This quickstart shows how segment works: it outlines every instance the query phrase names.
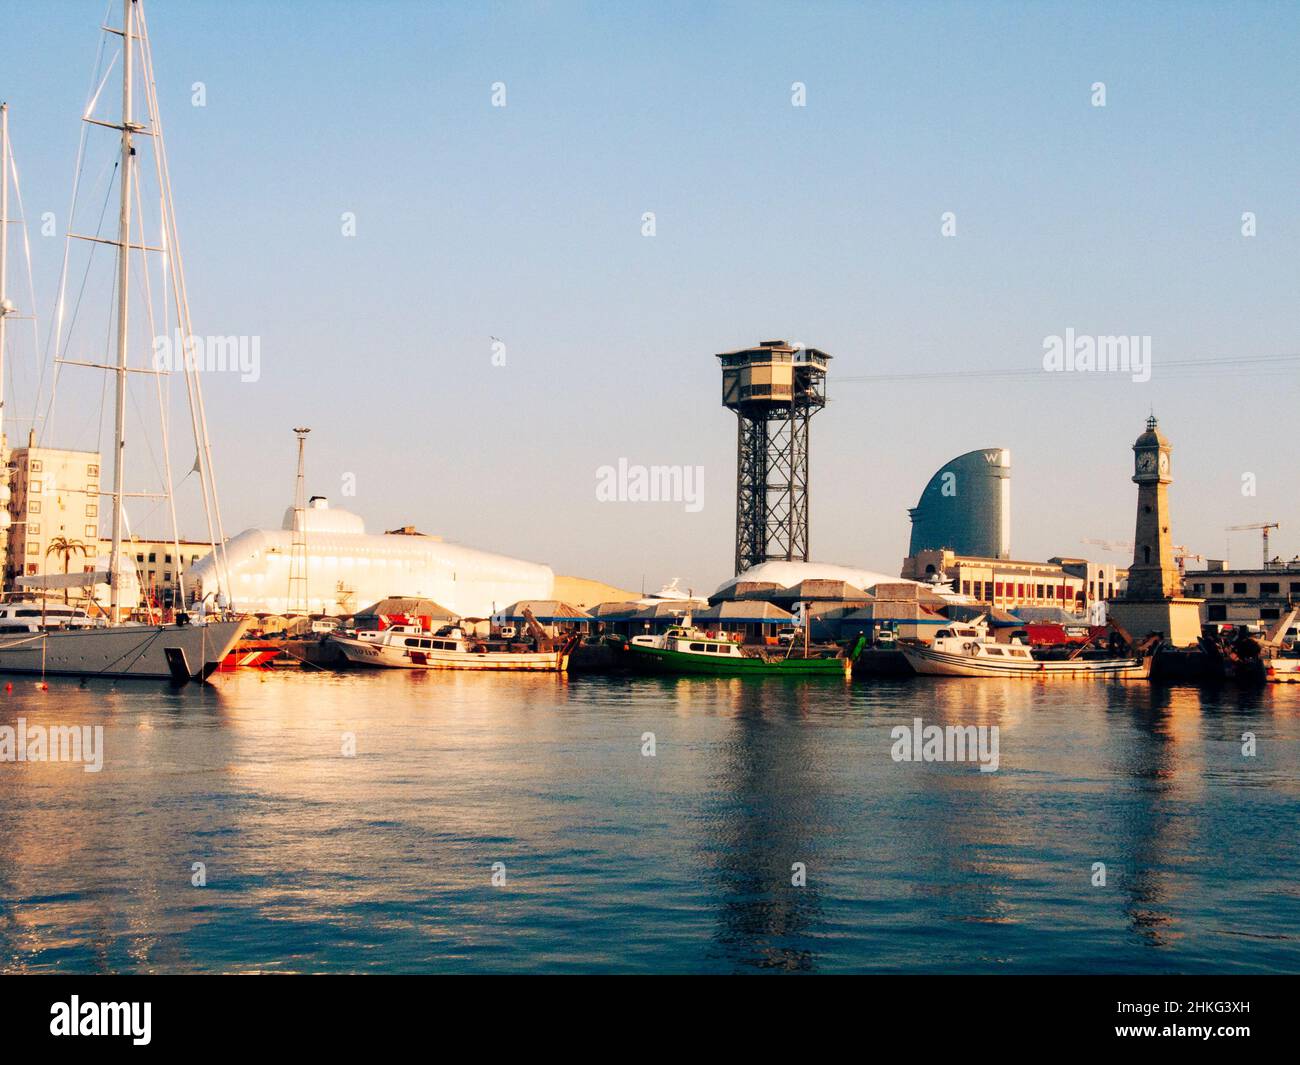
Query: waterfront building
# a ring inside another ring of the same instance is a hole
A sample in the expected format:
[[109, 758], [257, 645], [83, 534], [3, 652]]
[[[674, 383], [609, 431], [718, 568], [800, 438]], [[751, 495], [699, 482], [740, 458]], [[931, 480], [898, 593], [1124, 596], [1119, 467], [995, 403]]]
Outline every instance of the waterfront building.
[[[144, 539], [133, 536], [128, 540], [124, 540], [121, 548], [124, 559], [134, 567], [138, 581], [150, 603], [156, 606], [167, 607], [179, 601], [179, 592], [182, 581], [188, 583], [188, 572], [213, 549], [211, 543], [204, 541], [161, 539]], [[111, 538], [100, 538], [99, 553], [106, 558], [111, 550]]]
[[70, 572], [107, 570], [106, 560], [96, 567], [99, 545], [100, 452], [37, 447], [30, 435], [28, 445], [11, 449], [8, 465], [10, 497], [7, 504], [10, 521], [4, 569], [5, 589], [13, 589], [16, 578], [63, 573], [66, 560]]
[[[837, 564], [810, 562], [771, 560], [752, 567], [721, 584], [708, 599], [710, 603], [746, 597], [765, 592], [779, 593], [794, 588], [807, 581], [841, 582], [861, 591], [869, 592], [879, 584], [899, 584], [901, 579], [882, 572]], [[947, 598], [951, 595], [949, 588], [938, 589], [938, 594]]]
[[552, 596], [586, 610], [600, 603], [619, 601], [632, 601], [638, 598], [636, 593], [592, 579], [565, 575], [555, 575]]
[[587, 611], [591, 618], [590, 630], [625, 635], [657, 635], [681, 624], [684, 616], [689, 613], [693, 615], [709, 607], [706, 600], [693, 599], [660, 599], [653, 602], [635, 601], [611, 602], [596, 604]]
[[324, 497], [314, 497], [305, 508], [288, 507], [281, 529], [248, 529], [229, 540], [224, 550], [200, 559], [191, 571], [186, 594], [204, 599], [216, 588], [217, 564], [228, 564], [234, 608], [247, 612], [288, 614], [289, 610], [291, 557], [305, 558], [305, 588], [294, 587], [294, 602], [306, 602], [307, 613], [346, 616], [354, 613], [358, 605], [398, 596], [432, 599], [458, 616], [488, 618], [503, 605], [521, 600], [554, 598], [555, 577], [549, 566], [445, 542], [439, 537], [410, 532], [367, 534], [362, 517], [340, 509], [330, 509]]
[[851, 640], [859, 633], [864, 633], [874, 641], [883, 630], [901, 638], [932, 640], [938, 628], [951, 623], [947, 615], [959, 605], [938, 595], [930, 586], [896, 581], [878, 584], [867, 595], [867, 602], [847, 601], [843, 604], [810, 601], [806, 607], [812, 639]]
[[1168, 490], [1172, 482], [1171, 461], [1172, 446], [1159, 430], [1157, 418], [1153, 415], [1147, 421], [1146, 430], [1134, 442], [1134, 473], [1132, 479], [1138, 486], [1134, 554], [1123, 596], [1110, 601], [1109, 608], [1112, 618], [1135, 638], [1158, 633], [1176, 647], [1195, 645], [1201, 636], [1200, 610], [1203, 600], [1183, 597], [1182, 577], [1174, 557]]
[[1300, 556], [1287, 562], [1277, 559], [1263, 568], [1229, 569], [1223, 561], [1209, 560], [1205, 570], [1187, 572], [1184, 578], [1184, 588], [1195, 598], [1204, 600], [1201, 607], [1201, 623], [1269, 624], [1278, 621], [1293, 607], [1300, 605]]
[[908, 555], [914, 556], [926, 550], [949, 549], [958, 555], [1009, 560], [1011, 520], [1010, 487], [1011, 464], [1010, 451], [1004, 448], [985, 448], [964, 454], [949, 461], [932, 476], [922, 493], [917, 506], [908, 510], [912, 525]]
[[692, 620], [695, 627], [701, 631], [723, 633], [730, 637], [740, 637], [740, 642], [753, 643], [775, 643], [780, 629], [792, 627], [795, 620], [792, 614], [771, 603], [757, 600], [734, 600], [715, 603], [692, 614]]
[[593, 618], [588, 612], [570, 603], [553, 599], [543, 600], [523, 600], [505, 606], [491, 615], [491, 624], [495, 627], [512, 626], [522, 635], [527, 635], [529, 630], [525, 610], [531, 613], [533, 620], [552, 638], [566, 631], [589, 632]]
[[1085, 559], [1057, 556], [1045, 562], [1038, 562], [962, 555], [949, 549], [919, 551], [905, 559], [901, 571], [903, 577], [926, 583], [939, 583], [970, 600], [1008, 611], [1024, 607], [1058, 607], [1079, 616], [1087, 615], [1098, 604], [1115, 597], [1123, 588], [1127, 572], [1113, 564], [1097, 563]]

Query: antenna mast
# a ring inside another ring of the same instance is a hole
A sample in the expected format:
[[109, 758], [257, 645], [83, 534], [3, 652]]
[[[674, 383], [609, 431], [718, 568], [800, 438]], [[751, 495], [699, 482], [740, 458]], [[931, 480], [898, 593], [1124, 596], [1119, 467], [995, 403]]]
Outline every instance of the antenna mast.
[[293, 429], [298, 441], [298, 459], [296, 489], [293, 516], [293, 531], [291, 547], [288, 594], [285, 613], [292, 613], [300, 606], [300, 613], [307, 614], [309, 606], [306, 540], [305, 446], [305, 440], [311, 428], [302, 427]]

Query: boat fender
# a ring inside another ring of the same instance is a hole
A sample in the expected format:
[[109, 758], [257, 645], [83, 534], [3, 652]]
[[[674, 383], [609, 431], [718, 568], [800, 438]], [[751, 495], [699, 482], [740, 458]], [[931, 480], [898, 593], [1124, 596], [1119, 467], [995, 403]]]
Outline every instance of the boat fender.
[[963, 645], [964, 649], [968, 655], [973, 655], [977, 654], [978, 648], [978, 644], [974, 641], [968, 641]]

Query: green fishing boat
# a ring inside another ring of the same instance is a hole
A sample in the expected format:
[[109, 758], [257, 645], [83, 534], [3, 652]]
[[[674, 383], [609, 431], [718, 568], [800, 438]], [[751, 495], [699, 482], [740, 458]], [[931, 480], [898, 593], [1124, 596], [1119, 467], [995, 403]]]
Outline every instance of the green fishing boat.
[[860, 637], [848, 652], [839, 647], [783, 648], [759, 648], [746, 646], [723, 635], [702, 632], [688, 626], [669, 629], [664, 635], [633, 637], [626, 646], [632, 668], [647, 672], [749, 677], [786, 676], [813, 676], [850, 678], [853, 663], [865, 644], [865, 637]]

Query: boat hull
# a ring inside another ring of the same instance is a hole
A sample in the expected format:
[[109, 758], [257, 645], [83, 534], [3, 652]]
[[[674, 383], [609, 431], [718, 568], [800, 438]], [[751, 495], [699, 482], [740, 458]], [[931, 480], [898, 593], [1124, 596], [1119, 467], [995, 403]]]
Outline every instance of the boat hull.
[[913, 671], [922, 675], [968, 677], [1006, 677], [1028, 679], [1058, 678], [1067, 679], [1089, 679], [1148, 680], [1151, 667], [1151, 659], [1068, 660], [1064, 661], [993, 661], [985, 657], [937, 651], [923, 647], [904, 647], [902, 651]]
[[218, 668], [249, 623], [241, 620], [185, 625], [123, 625], [118, 627], [77, 629], [39, 633], [19, 633], [0, 636], [0, 672], [60, 676], [159, 679], [204, 679]]
[[376, 644], [347, 637], [332, 636], [328, 639], [341, 651], [351, 665], [369, 668], [429, 669], [455, 669], [485, 671], [563, 672], [568, 669], [568, 651], [540, 652], [475, 652], [428, 649], [421, 650]]
[[1288, 658], [1286, 659], [1273, 659], [1268, 661], [1265, 666], [1265, 680], [1270, 683], [1293, 683], [1300, 684], [1300, 658]]
[[760, 677], [809, 676], [836, 677], [846, 679], [851, 675], [852, 661], [848, 658], [796, 658], [769, 660], [756, 657], [710, 656], [633, 644], [627, 649], [632, 667], [648, 672], [720, 676]]

